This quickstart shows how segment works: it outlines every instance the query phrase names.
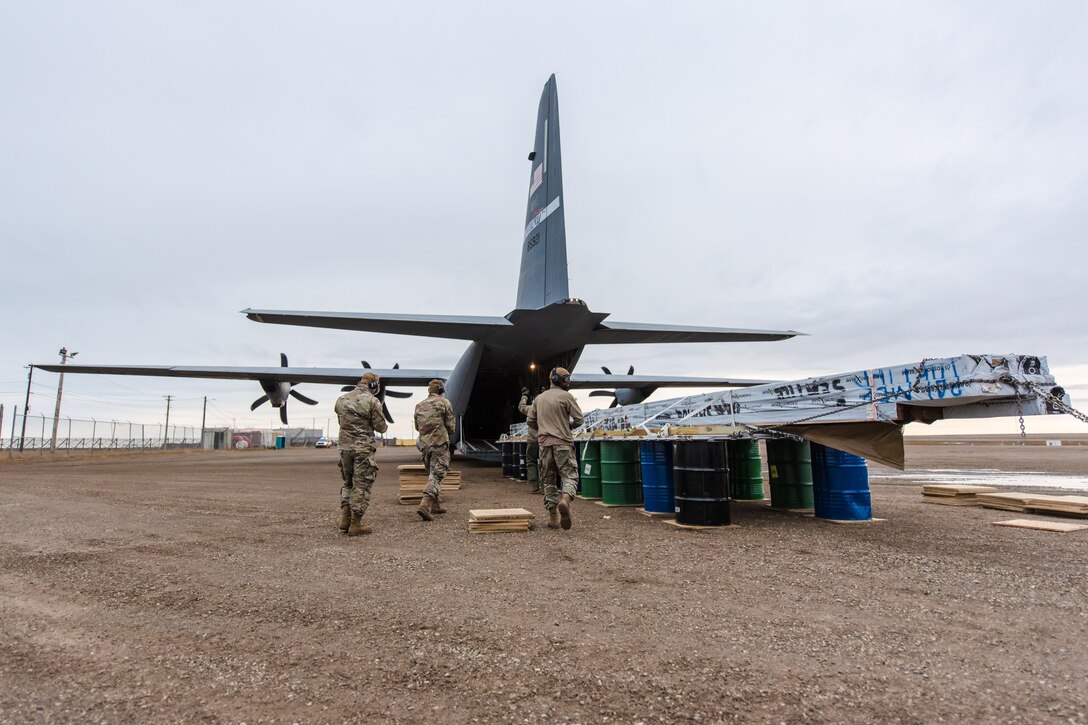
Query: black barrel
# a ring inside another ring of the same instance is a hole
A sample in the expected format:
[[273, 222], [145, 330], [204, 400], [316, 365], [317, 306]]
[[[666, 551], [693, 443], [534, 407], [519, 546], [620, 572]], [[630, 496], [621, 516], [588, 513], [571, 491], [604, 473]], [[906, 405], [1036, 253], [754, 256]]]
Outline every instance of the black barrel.
[[515, 472], [514, 459], [514, 441], [501, 441], [502, 465], [502, 473], [504, 477], [509, 478], [513, 476]]
[[673, 461], [676, 521], [682, 524], [704, 526], [722, 526], [731, 524], [729, 489], [728, 451], [725, 441], [686, 441], [673, 444]]
[[527, 441], [521, 441], [516, 443], [516, 455], [517, 463], [516, 476], [519, 481], [527, 481], [528, 477], [527, 456]]

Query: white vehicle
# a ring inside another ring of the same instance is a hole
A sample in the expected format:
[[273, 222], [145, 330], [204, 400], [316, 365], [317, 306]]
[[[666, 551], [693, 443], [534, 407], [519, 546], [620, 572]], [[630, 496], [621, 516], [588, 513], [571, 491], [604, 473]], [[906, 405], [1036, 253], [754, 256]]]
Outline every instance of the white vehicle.
[[335, 441], [329, 438], [322, 436], [316, 441], [315, 446], [317, 448], [331, 448], [336, 446]]

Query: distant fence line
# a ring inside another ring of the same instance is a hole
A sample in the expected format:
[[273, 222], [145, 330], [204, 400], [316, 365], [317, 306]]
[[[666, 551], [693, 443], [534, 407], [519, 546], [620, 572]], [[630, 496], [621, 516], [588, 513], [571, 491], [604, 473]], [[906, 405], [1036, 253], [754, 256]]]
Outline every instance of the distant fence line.
[[[271, 448], [277, 436], [283, 437], [288, 446], [312, 446], [321, 432], [305, 429], [270, 430], [271, 435], [255, 435], [218, 427], [202, 429], [198, 426], [153, 424], [111, 420], [60, 418], [54, 448], [53, 443], [53, 416], [39, 415], [24, 416], [16, 413], [3, 420], [0, 432], [0, 451], [6, 451], [9, 456], [17, 452], [87, 451], [179, 449], [186, 448], [226, 448], [265, 445]], [[246, 444], [237, 444], [240, 438], [245, 438]]]
[[[57, 427], [56, 450], [116, 450], [178, 448], [197, 448], [202, 446], [200, 427], [170, 425], [168, 431], [163, 424], [147, 424], [124, 421], [83, 420], [61, 417]], [[44, 415], [26, 415], [15, 414], [3, 422], [5, 435], [0, 440], [0, 448], [10, 452], [21, 451], [50, 452], [52, 444], [53, 417]]]

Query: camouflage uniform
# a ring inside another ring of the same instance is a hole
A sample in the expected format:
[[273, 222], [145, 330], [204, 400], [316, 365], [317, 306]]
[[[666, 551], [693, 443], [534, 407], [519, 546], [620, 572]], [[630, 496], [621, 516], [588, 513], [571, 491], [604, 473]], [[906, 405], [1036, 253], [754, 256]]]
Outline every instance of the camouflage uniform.
[[[528, 482], [532, 492], [539, 492], [541, 488], [539, 472], [539, 453], [538, 432], [536, 427], [533, 425], [528, 427], [526, 453]], [[528, 393], [524, 393], [521, 398], [518, 407], [519, 412], [528, 417], [533, 404], [528, 402]]]
[[530, 409], [527, 420], [528, 425], [537, 429], [540, 454], [540, 477], [544, 487], [544, 507], [549, 510], [556, 508], [559, 502], [561, 493], [573, 498], [577, 495], [577, 488], [579, 479], [571, 429], [582, 424], [584, 416], [575, 398], [560, 386], [553, 384], [548, 390], [538, 395]]
[[422, 454], [424, 464], [428, 472], [428, 479], [424, 494], [437, 500], [440, 494], [440, 485], [448, 470], [450, 461], [450, 441], [456, 430], [455, 416], [451, 404], [444, 397], [434, 392], [434, 387], [429, 385], [430, 395], [415, 406], [414, 417], [414, 424], [419, 433], [417, 445]]
[[334, 407], [339, 423], [340, 468], [343, 481], [340, 500], [349, 504], [353, 514], [362, 517], [368, 508], [371, 490], [378, 470], [374, 459], [376, 450], [374, 432], [383, 433], [389, 428], [382, 414], [382, 402], [364, 387], [359, 386], [338, 398]]

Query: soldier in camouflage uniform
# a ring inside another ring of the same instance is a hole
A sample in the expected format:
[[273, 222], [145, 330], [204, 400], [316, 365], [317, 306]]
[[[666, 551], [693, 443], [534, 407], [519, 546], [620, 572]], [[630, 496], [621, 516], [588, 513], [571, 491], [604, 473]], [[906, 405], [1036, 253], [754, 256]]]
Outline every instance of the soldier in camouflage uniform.
[[448, 470], [451, 455], [452, 439], [456, 429], [455, 417], [451, 404], [443, 396], [445, 391], [444, 382], [435, 378], [428, 383], [428, 397], [415, 406], [414, 417], [415, 426], [419, 433], [417, 445], [422, 454], [424, 465], [428, 472], [428, 479], [422, 500], [417, 512], [424, 521], [433, 521], [433, 514], [446, 512], [439, 502], [441, 482]]
[[[536, 425], [528, 427], [526, 453], [526, 457], [528, 481], [532, 493], [538, 493], [542, 491], [539, 475], [539, 456], [538, 433]], [[518, 407], [519, 412], [528, 417], [533, 404], [529, 400], [529, 388], [525, 387], [521, 390], [522, 394]]]
[[371, 371], [362, 376], [355, 388], [339, 398], [334, 407], [340, 427], [339, 441], [340, 455], [340, 466], [343, 482], [341, 493], [341, 515], [339, 528], [350, 536], [371, 533], [371, 528], [361, 523], [370, 502], [370, 492], [378, 470], [375, 461], [376, 446], [374, 432], [383, 433], [389, 428], [383, 416], [381, 401], [376, 397], [380, 389], [380, 378]]
[[[539, 394], [530, 408], [527, 420], [528, 426], [537, 428], [540, 453], [540, 476], [544, 489], [544, 502], [549, 514], [548, 527], [567, 530], [571, 528], [570, 506], [577, 493], [579, 479], [571, 429], [581, 425], [585, 418], [576, 400], [570, 392], [570, 374], [566, 369], [557, 367], [550, 372], [551, 388]], [[556, 479], [560, 479], [561, 491]]]

